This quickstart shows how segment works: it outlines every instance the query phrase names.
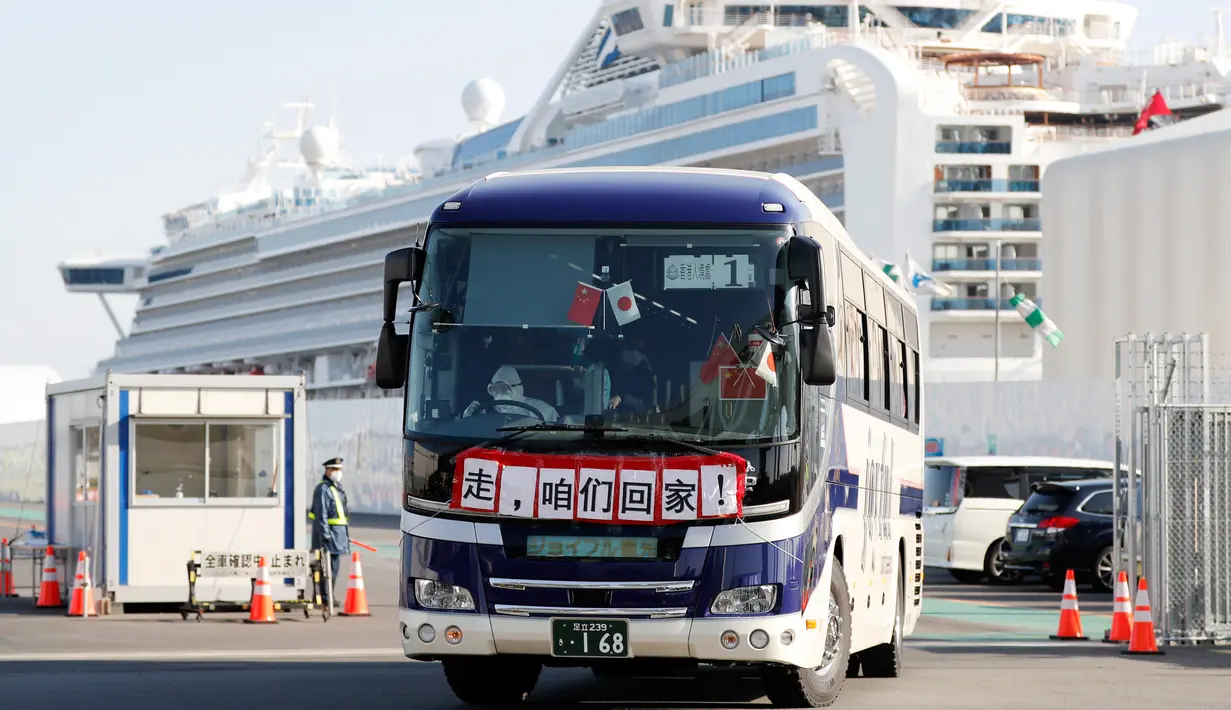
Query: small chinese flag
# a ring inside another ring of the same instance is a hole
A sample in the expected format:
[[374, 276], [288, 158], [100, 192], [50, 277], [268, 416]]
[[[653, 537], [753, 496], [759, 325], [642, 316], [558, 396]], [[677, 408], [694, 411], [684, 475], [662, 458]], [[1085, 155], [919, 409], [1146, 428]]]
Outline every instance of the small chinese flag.
[[591, 326], [603, 296], [603, 290], [578, 282], [572, 302], [567, 315], [569, 321], [585, 326]]
[[703, 384], [710, 384], [720, 373], [720, 368], [741, 363], [739, 358], [728, 339], [720, 333], [717, 340], [714, 344], [710, 356], [701, 369], [701, 380]]
[[723, 400], [761, 400], [766, 398], [768, 383], [760, 377], [755, 376], [755, 368], [749, 367], [720, 367], [721, 379], [719, 387], [719, 398]]

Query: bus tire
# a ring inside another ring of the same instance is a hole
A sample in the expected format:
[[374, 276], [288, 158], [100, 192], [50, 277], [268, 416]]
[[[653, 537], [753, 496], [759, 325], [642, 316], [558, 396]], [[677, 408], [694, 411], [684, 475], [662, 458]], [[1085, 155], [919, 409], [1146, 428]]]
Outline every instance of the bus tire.
[[859, 656], [861, 663], [864, 677], [888, 678], [897, 677], [902, 673], [903, 635], [905, 611], [905, 593], [904, 570], [900, 570], [896, 596], [895, 613], [891, 641], [860, 652]]
[[542, 665], [524, 658], [492, 656], [478, 657], [465, 656], [442, 659], [442, 665], [449, 687], [461, 702], [474, 706], [506, 706], [523, 702], [534, 688], [542, 670]]
[[[847, 673], [848, 663], [850, 659], [851, 607], [846, 580], [841, 563], [835, 558], [829, 563], [833, 565], [830, 587], [831, 600], [837, 605], [835, 655], [827, 666], [811, 668], [768, 666], [763, 669], [762, 677], [766, 695], [773, 706], [785, 708], [817, 708], [830, 706], [837, 700]], [[832, 610], [826, 617], [826, 644], [828, 648]]]

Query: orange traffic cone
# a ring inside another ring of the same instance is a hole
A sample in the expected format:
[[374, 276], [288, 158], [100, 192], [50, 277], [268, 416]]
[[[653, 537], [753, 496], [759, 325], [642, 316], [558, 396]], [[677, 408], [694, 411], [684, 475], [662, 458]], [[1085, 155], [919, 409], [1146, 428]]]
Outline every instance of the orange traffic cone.
[[46, 550], [40, 592], [36, 605], [39, 608], [63, 607], [53, 547], [48, 546]]
[[1146, 655], [1164, 655], [1157, 646], [1148, 593], [1146, 579], [1142, 576], [1139, 580], [1138, 590], [1135, 605], [1131, 635], [1128, 648], [1122, 651], [1123, 654]]
[[359, 552], [352, 552], [352, 561], [348, 588], [344, 606], [341, 616], [370, 616], [366, 596], [366, 592], [362, 575]]
[[250, 617], [244, 621], [248, 623], [276, 623], [277, 619], [274, 612], [271, 587], [268, 572], [268, 559], [262, 556], [259, 561], [258, 572], [254, 585], [250, 606]]
[[1063, 593], [1058, 631], [1049, 637], [1053, 640], [1088, 640], [1083, 633], [1080, 620], [1075, 580], [1073, 570], [1069, 569], [1066, 573], [1066, 578]]
[[88, 573], [88, 560], [86, 552], [82, 549], [79, 553], [74, 581], [70, 596], [70, 604], [66, 615], [85, 617], [97, 615], [94, 603], [93, 590]]
[[1130, 640], [1132, 625], [1132, 610], [1129, 595], [1127, 575], [1126, 571], [1120, 570], [1114, 589], [1114, 599], [1112, 625], [1103, 642], [1108, 643], [1124, 643]]
[[11, 553], [7, 538], [0, 539], [0, 598], [16, 596], [12, 570]]

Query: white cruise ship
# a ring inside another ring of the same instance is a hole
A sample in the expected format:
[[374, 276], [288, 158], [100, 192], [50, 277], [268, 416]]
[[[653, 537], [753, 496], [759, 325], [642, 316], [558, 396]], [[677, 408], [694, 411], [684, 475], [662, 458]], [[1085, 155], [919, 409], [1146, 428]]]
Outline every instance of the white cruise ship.
[[[369, 376], [380, 319], [382, 259], [387, 251], [409, 243], [444, 196], [487, 173], [535, 167], [634, 165], [714, 166], [788, 173], [804, 182], [838, 215], [864, 250], [905, 267], [907, 253], [951, 289], [948, 296], [921, 296], [921, 318], [929, 381], [1029, 380], [1041, 377], [1042, 343], [995, 291], [998, 262], [1003, 296], [1010, 288], [1040, 302], [1046, 238], [1039, 221], [1040, 177], [1052, 160], [1129, 136], [1143, 105], [1158, 90], [1179, 119], [1221, 108], [1229, 63], [1221, 45], [1206, 48], [1171, 44], [1143, 54], [1127, 52], [1138, 11], [1130, 4], [1105, 0], [925, 0], [746, 4], [708, 0], [611, 0], [602, 2], [526, 116], [502, 121], [504, 94], [496, 83], [483, 79], [467, 85], [461, 101], [471, 124], [462, 137], [424, 142], [405, 165], [360, 169], [341, 157], [333, 125], [308, 126], [308, 104], [295, 104], [299, 119], [294, 130], [266, 132], [270, 144], [235, 190], [163, 216], [166, 241], [141, 258], [77, 260], [60, 265], [69, 291], [140, 295], [134, 322], [99, 369], [133, 372], [306, 372], [314, 398], [383, 397]], [[277, 172], [290, 170], [294, 184], [276, 185]], [[280, 147], [290, 140], [299, 154], [287, 158]]]

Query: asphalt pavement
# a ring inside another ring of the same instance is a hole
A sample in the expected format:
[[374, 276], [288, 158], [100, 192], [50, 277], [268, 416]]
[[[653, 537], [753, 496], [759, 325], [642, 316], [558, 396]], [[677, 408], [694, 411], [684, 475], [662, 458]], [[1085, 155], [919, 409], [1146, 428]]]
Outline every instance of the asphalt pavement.
[[[62, 611], [38, 612], [28, 598], [0, 601], [0, 708], [182, 708], [186, 710], [298, 705], [308, 707], [435, 710], [461, 707], [448, 689], [438, 664], [411, 662], [401, 656], [396, 619], [398, 532], [395, 520], [363, 519], [352, 535], [379, 549], [362, 557], [371, 618], [304, 619], [301, 613], [283, 614], [275, 626], [244, 625], [242, 614], [207, 614], [201, 623], [172, 614], [129, 614], [90, 619], [65, 619]], [[1038, 585], [1004, 587], [960, 585], [939, 571], [927, 571], [924, 614], [906, 649], [904, 675], [896, 679], [848, 679], [836, 708], [1064, 708], [1231, 708], [1231, 652], [1207, 648], [1169, 648], [1158, 657], [1124, 657], [1117, 647], [1097, 642], [1048, 642], [1058, 620], [1059, 596]], [[585, 669], [546, 669], [530, 700], [535, 707], [647, 708], [652, 707], [725, 708], [767, 704], [758, 680], [736, 672], [711, 670], [695, 678], [651, 679], [619, 683], [602, 682]], [[1083, 628], [1092, 639], [1100, 638], [1110, 619], [1110, 597], [1079, 589]]]

